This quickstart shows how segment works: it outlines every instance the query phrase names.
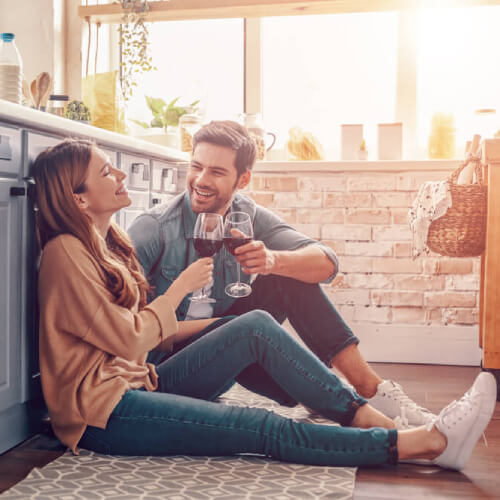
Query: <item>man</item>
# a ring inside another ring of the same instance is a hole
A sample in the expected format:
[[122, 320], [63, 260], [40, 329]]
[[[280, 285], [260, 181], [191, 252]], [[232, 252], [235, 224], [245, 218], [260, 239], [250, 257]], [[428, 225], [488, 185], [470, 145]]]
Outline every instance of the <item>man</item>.
[[[331, 281], [338, 272], [338, 259], [330, 248], [296, 231], [271, 212], [237, 191], [249, 185], [255, 158], [255, 145], [244, 127], [232, 121], [218, 121], [207, 124], [194, 135], [193, 152], [187, 175], [187, 190], [167, 205], [159, 207], [138, 217], [128, 231], [136, 248], [140, 261], [156, 295], [163, 293], [180, 272], [198, 257], [193, 245], [193, 231], [198, 213], [207, 212], [217, 213], [223, 216], [232, 211], [244, 211], [250, 215], [254, 229], [254, 240], [237, 248], [234, 257], [224, 250], [214, 257], [214, 278], [210, 296], [217, 299], [215, 304], [196, 304], [185, 298], [177, 310], [178, 320], [240, 315], [252, 309], [266, 309], [280, 324], [287, 318], [298, 334], [310, 349], [327, 365], [340, 371], [362, 396], [369, 399], [370, 404], [390, 418], [398, 418], [412, 425], [424, 424], [434, 416], [408, 398], [399, 385], [389, 380], [383, 381], [363, 358], [357, 347], [359, 341], [342, 319], [322, 290], [318, 283]], [[265, 373], [251, 367], [238, 377], [238, 382], [259, 393], [272, 396], [283, 404], [296, 404]], [[257, 276], [251, 284], [252, 292], [248, 297], [233, 299], [223, 292], [226, 285], [236, 281], [236, 260], [242, 265], [241, 281], [251, 282], [251, 276]]]

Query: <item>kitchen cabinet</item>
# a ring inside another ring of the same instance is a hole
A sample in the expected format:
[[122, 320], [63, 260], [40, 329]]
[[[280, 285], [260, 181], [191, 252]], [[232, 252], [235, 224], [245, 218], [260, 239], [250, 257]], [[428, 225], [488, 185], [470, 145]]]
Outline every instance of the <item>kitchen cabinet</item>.
[[31, 389], [31, 376], [33, 371], [37, 371], [33, 363], [35, 348], [32, 344], [34, 329], [33, 293], [32, 289], [35, 285], [29, 278], [30, 271], [26, 265], [26, 258], [30, 244], [26, 230], [28, 205], [26, 184], [22, 179], [25, 173], [22, 160], [22, 131], [16, 128], [0, 125], [0, 281], [2, 285], [0, 292], [0, 451], [1, 453], [38, 431], [41, 426], [41, 410]]
[[[35, 235], [34, 205], [30, 199], [25, 200], [26, 207], [23, 230], [25, 238], [25, 246], [23, 271], [25, 275], [23, 281], [26, 285], [23, 292], [23, 305], [25, 309], [22, 313], [25, 325], [27, 344], [24, 354], [27, 364], [28, 378], [25, 390], [27, 400], [42, 399], [38, 351], [39, 347], [38, 336], [37, 284], [37, 265], [40, 252]], [[29, 178], [32, 164], [38, 155], [40, 153], [49, 147], [54, 146], [61, 141], [61, 137], [37, 133], [29, 131], [23, 131], [23, 155], [25, 160], [23, 164], [23, 175]]]
[[154, 207], [161, 204], [167, 203], [178, 193], [184, 189], [185, 169], [183, 165], [175, 162], [167, 163], [169, 162], [152, 161], [150, 196], [150, 206]]
[[118, 223], [126, 231], [136, 217], [149, 208], [149, 194], [151, 171], [151, 167], [150, 160], [143, 157], [120, 153], [120, 167], [127, 175], [125, 182], [132, 202], [130, 206], [125, 208], [120, 211]]

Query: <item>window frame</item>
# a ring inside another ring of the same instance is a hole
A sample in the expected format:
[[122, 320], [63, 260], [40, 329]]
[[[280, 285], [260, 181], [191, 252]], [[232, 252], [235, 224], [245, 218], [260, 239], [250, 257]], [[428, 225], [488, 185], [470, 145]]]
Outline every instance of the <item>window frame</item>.
[[[416, 44], [417, 40], [416, 19], [409, 11], [399, 11], [398, 16], [398, 42], [397, 65], [396, 94], [396, 120], [404, 123], [404, 151], [407, 158], [417, 158], [422, 156], [423, 152], [419, 150], [417, 143], [417, 59]], [[243, 62], [244, 66], [243, 73], [244, 78], [243, 87], [243, 109], [245, 113], [262, 113], [262, 53], [261, 18], [245, 18], [243, 24]], [[120, 70], [120, 49], [118, 41], [118, 24], [111, 25], [110, 34], [110, 52], [111, 70]]]

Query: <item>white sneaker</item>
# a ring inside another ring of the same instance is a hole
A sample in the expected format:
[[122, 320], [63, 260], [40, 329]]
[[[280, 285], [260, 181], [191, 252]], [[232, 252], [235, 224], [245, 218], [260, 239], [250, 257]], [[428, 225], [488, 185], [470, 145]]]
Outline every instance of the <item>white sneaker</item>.
[[368, 399], [368, 403], [388, 417], [394, 419], [398, 418], [395, 425], [398, 425], [398, 421], [406, 423], [399, 428], [408, 428], [412, 426], [424, 425], [433, 420], [436, 416], [427, 409], [418, 405], [406, 395], [401, 386], [397, 383], [391, 380], [386, 380], [378, 385], [376, 394], [372, 398]]
[[464, 467], [475, 445], [487, 426], [495, 409], [497, 390], [495, 377], [489, 373], [483, 372], [478, 375], [473, 385], [459, 401], [454, 401], [442, 410], [435, 420], [426, 426], [429, 431], [434, 424], [440, 432], [444, 434], [447, 439], [447, 445], [444, 452], [431, 462], [444, 468], [460, 470]]

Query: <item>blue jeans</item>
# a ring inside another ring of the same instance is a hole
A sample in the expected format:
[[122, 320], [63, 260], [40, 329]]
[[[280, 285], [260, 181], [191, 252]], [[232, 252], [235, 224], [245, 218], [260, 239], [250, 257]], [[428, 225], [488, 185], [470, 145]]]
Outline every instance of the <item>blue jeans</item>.
[[[342, 318], [318, 284], [310, 284], [290, 278], [273, 275], [259, 275], [252, 285], [252, 293], [247, 297], [237, 299], [225, 313], [226, 317], [239, 316], [253, 310], [263, 310], [272, 315], [277, 322], [281, 324], [287, 319], [304, 342], [328, 367], [333, 357], [351, 344], [358, 344], [359, 340]], [[275, 400], [285, 406], [294, 406], [298, 403], [278, 385], [258, 364], [249, 367], [237, 377], [237, 381], [247, 389]], [[152, 351], [148, 357], [148, 361], [157, 365], [166, 359], [171, 354]], [[177, 352], [205, 334], [210, 333], [209, 328], [175, 347], [174, 352]]]
[[264, 311], [252, 311], [216, 328], [210, 334], [203, 336], [157, 366], [159, 385], [157, 392], [147, 392], [143, 390], [128, 390], [111, 415], [105, 429], [89, 426], [80, 442], [81, 447], [103, 453], [123, 455], [189, 455], [218, 456], [250, 453], [262, 455], [284, 461], [307, 464], [349, 466], [393, 463], [397, 462], [396, 431], [378, 428], [362, 429], [296, 422], [262, 409], [233, 407], [211, 401], [227, 389], [244, 369], [257, 363], [291, 397], [323, 415], [344, 425], [350, 424], [357, 410], [366, 401], [343, 383], [315, 356], [302, 347]]
[[294, 279], [270, 274], [272, 275], [259, 275], [252, 285], [252, 292], [248, 297], [237, 299], [224, 315], [240, 315], [252, 310], [258, 309], [267, 311], [281, 324], [287, 319], [304, 342], [328, 367], [333, 357], [351, 344], [358, 344], [359, 340], [342, 318], [336, 309], [318, 284], [310, 284]]

